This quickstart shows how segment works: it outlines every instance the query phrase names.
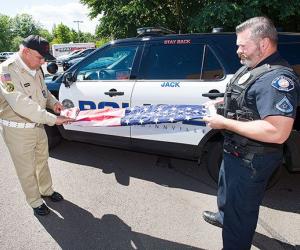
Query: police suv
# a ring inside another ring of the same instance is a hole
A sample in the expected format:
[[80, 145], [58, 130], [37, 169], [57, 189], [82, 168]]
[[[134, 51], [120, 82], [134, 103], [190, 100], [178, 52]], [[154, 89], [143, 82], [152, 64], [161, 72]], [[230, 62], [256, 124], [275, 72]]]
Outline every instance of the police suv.
[[[217, 97], [225, 91], [226, 84], [241, 65], [236, 54], [236, 38], [235, 33], [180, 34], [169, 34], [168, 30], [153, 28], [140, 28], [138, 37], [113, 41], [98, 49], [47, 84], [49, 89], [54, 95], [58, 95], [65, 107], [78, 107], [82, 110], [110, 107], [116, 108], [156, 104], [201, 104]], [[200, 160], [203, 153], [207, 151], [208, 169], [213, 178], [217, 178], [219, 166], [222, 156], [222, 136], [220, 131], [209, 129], [201, 120], [191, 120], [178, 123], [172, 123], [117, 127], [83, 127], [71, 125], [60, 126], [59, 131], [64, 139], [73, 140], [158, 154], [191, 159]], [[300, 34], [282, 33], [279, 37], [279, 51], [289, 62], [300, 76]], [[295, 140], [300, 144], [300, 139], [297, 134], [300, 124], [297, 119], [295, 123], [295, 130], [286, 145], [286, 164], [290, 170], [300, 170], [300, 146], [294, 146]], [[49, 141], [54, 143], [54, 139], [48, 129]]]

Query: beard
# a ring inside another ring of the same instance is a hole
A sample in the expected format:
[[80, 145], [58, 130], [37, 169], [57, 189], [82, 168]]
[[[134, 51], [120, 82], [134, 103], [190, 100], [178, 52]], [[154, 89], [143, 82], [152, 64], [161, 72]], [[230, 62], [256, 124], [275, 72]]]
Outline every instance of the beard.
[[247, 55], [243, 53], [239, 53], [238, 56], [240, 58], [240, 62], [241, 64], [251, 68], [256, 66], [261, 60], [261, 57], [262, 53], [258, 46], [257, 49], [253, 54], [247, 56]]
[[249, 64], [251, 64], [251, 60], [249, 60], [247, 56], [245, 54], [241, 53], [240, 55], [239, 53], [240, 63], [243, 65], [245, 65], [249, 67]]

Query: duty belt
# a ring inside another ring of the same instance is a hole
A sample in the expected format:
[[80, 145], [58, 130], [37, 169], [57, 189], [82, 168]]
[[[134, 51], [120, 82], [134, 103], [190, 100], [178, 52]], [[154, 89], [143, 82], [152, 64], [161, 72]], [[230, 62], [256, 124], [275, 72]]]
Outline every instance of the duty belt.
[[35, 123], [24, 123], [16, 122], [12, 121], [4, 120], [0, 118], [0, 124], [2, 124], [4, 126], [16, 128], [33, 128], [37, 126], [37, 124]]
[[278, 146], [279, 147], [269, 147], [263, 146], [261, 147], [249, 145], [243, 145], [233, 144], [227, 141], [225, 141], [224, 144], [224, 149], [229, 152], [239, 155], [239, 154], [243, 154], [252, 153], [260, 155], [263, 154], [275, 152], [282, 150], [282, 147]]

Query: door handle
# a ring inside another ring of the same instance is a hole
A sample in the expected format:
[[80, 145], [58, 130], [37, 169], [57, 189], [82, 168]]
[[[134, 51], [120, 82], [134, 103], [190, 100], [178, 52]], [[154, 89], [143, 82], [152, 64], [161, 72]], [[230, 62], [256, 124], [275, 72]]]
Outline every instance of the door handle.
[[211, 90], [207, 93], [203, 93], [202, 95], [203, 97], [207, 97], [211, 99], [214, 99], [218, 97], [224, 97], [224, 93], [220, 93], [218, 90], [212, 89], [214, 90]]
[[105, 95], [109, 95], [111, 97], [116, 96], [120, 96], [124, 95], [124, 92], [120, 92], [115, 89], [111, 89], [107, 92], [104, 92]]

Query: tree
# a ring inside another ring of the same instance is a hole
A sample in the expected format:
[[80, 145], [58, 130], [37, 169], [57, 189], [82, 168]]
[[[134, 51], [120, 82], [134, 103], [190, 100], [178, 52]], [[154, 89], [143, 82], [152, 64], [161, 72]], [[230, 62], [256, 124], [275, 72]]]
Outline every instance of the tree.
[[281, 0], [262, 0], [258, 1], [248, 0], [240, 0], [230, 1], [226, 0], [218, 1], [210, 0], [212, 1], [207, 1], [206, 5], [198, 13], [198, 14], [191, 19], [190, 28], [192, 32], [210, 32], [213, 27], [223, 27], [225, 31], [235, 31], [235, 27], [240, 23], [254, 16], [266, 16], [272, 19], [276, 27], [280, 27], [285, 31], [300, 31], [300, 1], [289, 1], [289, 4]]
[[96, 41], [96, 47], [98, 48], [109, 42], [111, 40], [108, 38], [102, 38]]
[[90, 17], [94, 18], [101, 16], [96, 32], [97, 36], [101, 37], [120, 38], [136, 36], [136, 28], [150, 26], [163, 26], [172, 30], [183, 33], [192, 32], [211, 32], [212, 28], [221, 26], [227, 31], [234, 31], [235, 26], [249, 18], [260, 15], [264, 15], [270, 17], [274, 22], [277, 27], [282, 27], [287, 31], [300, 31], [300, 1], [290, 1], [287, 3], [281, 0], [220, 0], [167, 0], [163, 1], [157, 0], [151, 0], [147, 1], [139, 0], [81, 0], [81, 2], [89, 7], [90, 11]]
[[97, 1], [89, 0], [81, 0], [82, 3], [87, 5], [91, 11], [90, 16], [94, 18], [101, 14], [100, 22], [95, 33], [101, 37], [121, 38], [131, 36], [136, 36], [136, 29], [140, 27], [153, 26], [161, 26], [172, 29], [178, 32], [188, 32], [189, 18], [195, 15], [197, 11], [202, 5], [203, 1], [197, 0], [183, 1], [185, 0], [167, 0], [163, 1], [157, 0], [148, 1], [138, 0], [101, 0]]
[[27, 14], [17, 14], [12, 20], [12, 31], [14, 36], [19, 36], [24, 38], [30, 35], [39, 35], [39, 34], [42, 29], [42, 28], [41, 24], [35, 21], [31, 15]]
[[80, 32], [80, 42], [94, 42], [96, 41], [95, 36], [90, 33], [86, 32]]
[[53, 40], [53, 36], [49, 31], [45, 29], [41, 29], [39, 33], [40, 36], [44, 38], [48, 41], [52, 41]]
[[13, 38], [10, 45], [11, 47], [10, 51], [18, 51], [19, 49], [20, 44], [22, 43], [23, 37], [17, 36], [13, 37]]
[[11, 19], [8, 16], [0, 14], [0, 35], [1, 33], [0, 40], [0, 51], [11, 51], [11, 43], [10, 43], [13, 36], [12, 35]]
[[53, 34], [54, 38], [52, 42], [53, 43], [66, 43], [73, 42], [72, 37], [73, 39], [72, 33], [69, 27], [61, 23], [59, 24], [53, 28]]

